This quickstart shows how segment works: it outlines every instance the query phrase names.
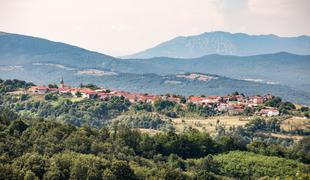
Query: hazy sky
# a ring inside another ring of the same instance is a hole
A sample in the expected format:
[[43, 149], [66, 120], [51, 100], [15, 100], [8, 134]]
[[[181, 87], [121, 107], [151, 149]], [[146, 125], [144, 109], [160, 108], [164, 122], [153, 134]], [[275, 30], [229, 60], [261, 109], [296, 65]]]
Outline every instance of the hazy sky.
[[180, 35], [188, 35], [199, 34], [203, 32], [220, 30], [234, 32], [243, 32], [251, 34], [275, 34], [283, 36], [310, 35], [310, 0], [0, 0], [0, 31], [11, 32], [41, 37], [80, 46], [89, 49], [116, 56], [134, 53], [153, 46], [159, 43]]

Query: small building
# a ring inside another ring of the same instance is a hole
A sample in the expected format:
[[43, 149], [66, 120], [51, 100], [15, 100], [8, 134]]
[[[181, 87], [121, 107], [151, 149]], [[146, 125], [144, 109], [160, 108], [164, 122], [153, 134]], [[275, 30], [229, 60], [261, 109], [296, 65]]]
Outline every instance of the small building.
[[260, 96], [253, 96], [249, 98], [249, 102], [257, 105], [259, 104], [263, 104], [264, 102], [264, 98]]
[[71, 89], [69, 88], [59, 88], [58, 91], [60, 94], [64, 94], [72, 92], [71, 91]]
[[208, 96], [208, 97], [203, 99], [202, 102], [202, 103], [207, 104], [217, 104], [221, 102], [222, 101], [222, 97], [220, 96]]
[[84, 98], [94, 98], [97, 94], [97, 92], [91, 89], [87, 88], [81, 88], [77, 91], [81, 93], [83, 99]]
[[47, 93], [49, 88], [46, 86], [33, 86], [29, 88], [28, 91], [29, 93], [36, 94], [46, 94]]
[[190, 102], [194, 104], [204, 104], [204, 102], [203, 101], [207, 99], [205, 97], [195, 96], [190, 96], [188, 100]]
[[272, 116], [278, 116], [279, 115], [279, 111], [277, 109], [273, 108], [263, 108], [265, 109], [261, 109], [259, 113], [260, 115], [265, 116], [271, 117]]
[[66, 84], [65, 83], [63, 79], [63, 77], [60, 82], [59, 88], [66, 89], [64, 88], [69, 88], [69, 89], [72, 87]]
[[226, 111], [224, 112], [231, 110], [235, 109], [234, 108], [231, 104], [224, 103], [221, 103], [217, 106], [217, 110], [220, 111]]
[[110, 97], [111, 97], [111, 94], [109, 93], [102, 92], [97, 94], [99, 98], [99, 99], [104, 100], [105, 100]]

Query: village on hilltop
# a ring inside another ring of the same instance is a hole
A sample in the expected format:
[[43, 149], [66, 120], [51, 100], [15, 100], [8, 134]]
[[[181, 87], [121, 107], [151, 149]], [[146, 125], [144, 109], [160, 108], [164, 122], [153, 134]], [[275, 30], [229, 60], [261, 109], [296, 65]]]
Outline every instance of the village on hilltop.
[[[123, 97], [127, 99], [132, 103], [142, 102], [151, 103], [159, 99], [173, 101], [182, 105], [182, 96], [172, 95], [152, 95], [140, 93], [127, 92], [123, 91], [115, 90], [110, 90], [102, 88], [97, 89], [93, 89], [86, 87], [72, 87], [69, 85], [65, 84], [64, 80], [62, 79], [58, 87], [57, 85], [51, 87], [43, 85], [44, 86], [33, 86], [26, 90], [26, 93], [33, 94], [43, 95], [49, 93], [70, 94], [75, 97], [86, 98], [98, 98], [102, 100], [106, 100], [112, 96], [116, 96]], [[243, 113], [246, 108], [253, 108], [259, 106], [263, 106], [256, 114], [269, 117], [273, 116], [277, 116], [280, 114], [278, 109], [274, 107], [266, 107], [262, 105], [268, 100], [274, 98], [270, 94], [262, 96], [257, 95], [247, 97], [242, 94], [234, 93], [235, 94], [224, 96], [190, 96], [185, 99], [185, 102], [192, 103], [198, 105], [209, 106], [220, 112], [227, 112], [230, 114], [239, 114]]]

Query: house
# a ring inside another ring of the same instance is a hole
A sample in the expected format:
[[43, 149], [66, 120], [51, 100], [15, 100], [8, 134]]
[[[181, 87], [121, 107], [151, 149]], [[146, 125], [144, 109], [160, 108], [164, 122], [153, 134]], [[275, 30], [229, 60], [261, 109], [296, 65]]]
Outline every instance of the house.
[[244, 109], [244, 106], [242, 104], [238, 103], [233, 103], [235, 104], [230, 104], [232, 107], [233, 108], [228, 111], [229, 113], [234, 115], [243, 113]]
[[231, 104], [225, 103], [221, 103], [217, 106], [217, 110], [220, 111], [227, 111], [235, 109], [234, 108]]
[[195, 96], [190, 96], [188, 100], [190, 102], [194, 104], [204, 104], [204, 102], [203, 102], [206, 98], [205, 97]]
[[99, 99], [104, 100], [105, 100], [110, 97], [112, 96], [110, 95], [112, 94], [103, 92], [101, 93], [96, 94], [98, 95]]
[[235, 95], [235, 100], [236, 98], [238, 102], [240, 102], [244, 101], [244, 97], [241, 95]]
[[249, 102], [257, 105], [259, 104], [263, 104], [264, 102], [264, 98], [260, 96], [253, 96], [249, 98]]
[[33, 86], [29, 88], [28, 91], [29, 93], [36, 94], [46, 94], [47, 93], [49, 88], [46, 86]]
[[138, 101], [150, 103], [153, 103], [156, 99], [160, 99], [159, 98], [158, 96], [148, 95], [143, 95], [139, 97]]
[[61, 94], [63, 94], [70, 93], [71, 91], [71, 89], [69, 88], [58, 88], [58, 92]]
[[179, 97], [175, 96], [164, 96], [164, 99], [175, 102], [180, 103], [181, 99]]
[[58, 92], [58, 88], [48, 88], [48, 92]]
[[240, 102], [244, 101], [244, 97], [241, 95], [228, 95], [230, 96], [225, 96], [221, 99], [225, 102], [232, 101], [236, 101]]
[[222, 102], [222, 97], [218, 96], [209, 96], [201, 101], [203, 102], [201, 103], [208, 104], [218, 104], [221, 100]]
[[91, 89], [87, 88], [81, 88], [78, 90], [81, 94], [83, 99], [84, 98], [94, 98], [97, 94], [97, 92]]
[[265, 109], [261, 109], [259, 113], [260, 115], [265, 116], [271, 117], [272, 116], [278, 116], [279, 115], [279, 111], [275, 108], [263, 108]]

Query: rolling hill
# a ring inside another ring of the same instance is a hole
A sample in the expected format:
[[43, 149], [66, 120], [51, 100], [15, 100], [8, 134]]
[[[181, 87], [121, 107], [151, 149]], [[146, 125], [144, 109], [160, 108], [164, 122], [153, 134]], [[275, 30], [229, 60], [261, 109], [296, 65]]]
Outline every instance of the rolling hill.
[[288, 37], [281, 37], [274, 35], [250, 35], [242, 33], [237, 33], [233, 34], [228, 32], [217, 31], [215, 32], [208, 32], [198, 35], [183, 37], [185, 36], [180, 36], [168, 41], [162, 43], [154, 47], [135, 54], [123, 57], [128, 59], [137, 58], [169, 57], [176, 58], [195, 58], [211, 54], [231, 55], [242, 56], [249, 56], [263, 54], [268, 54], [280, 52], [286, 52], [303, 55], [310, 54], [310, 36]]
[[[199, 95], [203, 94], [210, 95], [224, 95], [236, 91], [244, 92], [249, 95], [272, 93], [272, 94], [281, 96], [288, 100], [301, 103], [310, 104], [309, 78], [310, 56], [298, 55], [286, 53], [268, 54], [264, 55], [243, 57], [218, 55], [210, 55], [199, 58], [191, 59], [160, 58], [144, 59], [134, 59], [126, 60], [120, 59], [66, 44], [33, 37], [7, 33], [0, 33], [0, 78], [5, 79], [11, 79], [16, 78], [34, 82], [38, 84], [58, 83], [61, 77], [64, 77], [67, 82], [76, 86], [82, 83], [94, 83], [109, 88], [157, 94], [173, 93], [187, 95]], [[191, 80], [177, 76], [189, 72], [197, 72], [203, 74], [208, 74], [217, 78], [207, 81]]]

